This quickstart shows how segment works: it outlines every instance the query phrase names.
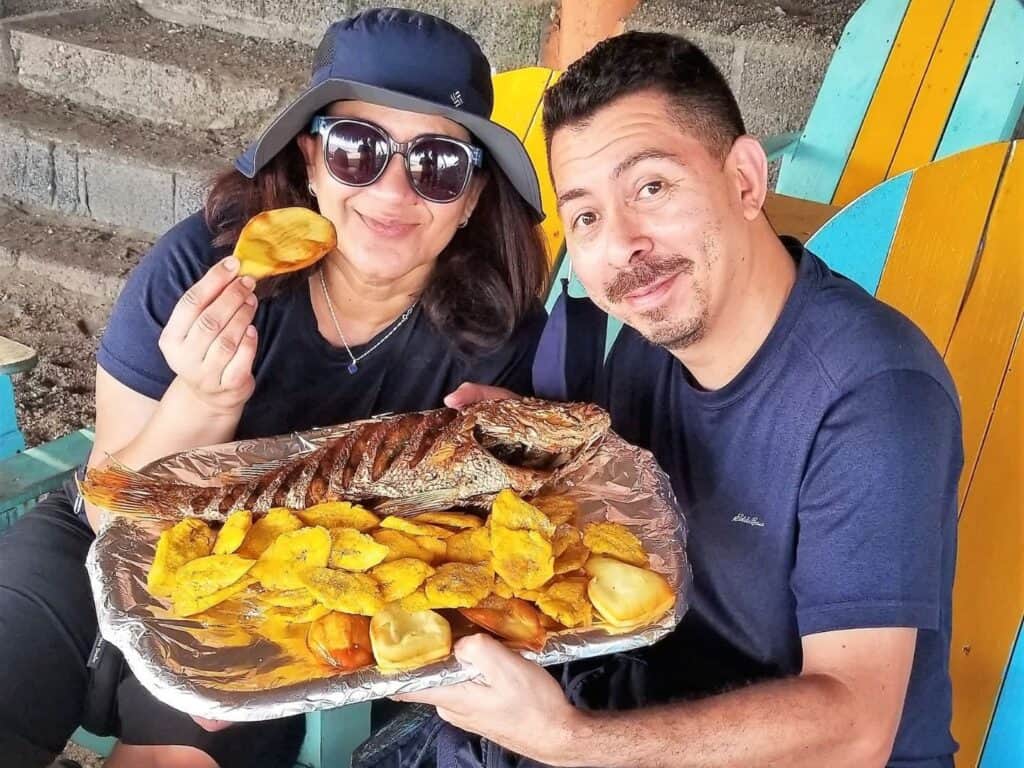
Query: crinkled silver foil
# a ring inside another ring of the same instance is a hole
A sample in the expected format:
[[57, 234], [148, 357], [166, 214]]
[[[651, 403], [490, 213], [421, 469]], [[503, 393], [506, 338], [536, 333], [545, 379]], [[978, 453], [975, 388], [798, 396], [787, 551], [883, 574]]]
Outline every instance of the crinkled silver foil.
[[[157, 538], [174, 521], [135, 516], [108, 518], [91, 549], [87, 562], [102, 635], [121, 650], [137, 678], [159, 699], [176, 709], [201, 717], [233, 721], [260, 721], [465, 681], [477, 676], [474, 669], [461, 666], [453, 657], [409, 672], [383, 673], [372, 667], [347, 674], [316, 662], [305, 647], [305, 625], [293, 625], [294, 629], [274, 642], [252, 632], [253, 616], [233, 600], [196, 617], [178, 618], [171, 615], [169, 601], [149, 595], [145, 578], [153, 559]], [[586, 465], [544, 492], [564, 493], [580, 503], [582, 524], [605, 520], [625, 524], [641, 539], [650, 556], [651, 567], [665, 575], [677, 592], [676, 606], [655, 625], [623, 634], [611, 634], [597, 627], [551, 634], [541, 653], [521, 651], [525, 657], [546, 665], [634, 649], [652, 644], [671, 632], [686, 610], [691, 573], [685, 554], [686, 524], [667, 477], [649, 453], [610, 433]], [[310, 450], [336, 433], [333, 429], [322, 429], [294, 436], [245, 441], [175, 454], [146, 469], [148, 475], [211, 485], [221, 472]]]

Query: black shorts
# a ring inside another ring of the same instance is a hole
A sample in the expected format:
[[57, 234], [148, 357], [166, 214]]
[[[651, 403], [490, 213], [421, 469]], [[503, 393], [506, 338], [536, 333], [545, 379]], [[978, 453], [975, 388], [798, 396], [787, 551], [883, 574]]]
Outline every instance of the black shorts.
[[[85, 565], [86, 553], [95, 536], [83, 519], [76, 515], [67, 490], [52, 494], [0, 536], [0, 764], [20, 768], [48, 765], [59, 754], [73, 731], [81, 724], [90, 687], [89, 657], [97, 637], [97, 618]], [[291, 767], [295, 762], [306, 730], [303, 716], [259, 723], [241, 723], [210, 734], [187, 716], [158, 701], [140, 685], [125, 664], [122, 671], [113, 679], [108, 732], [130, 745], [191, 745], [209, 754], [222, 768]], [[95, 685], [90, 700], [95, 702]]]

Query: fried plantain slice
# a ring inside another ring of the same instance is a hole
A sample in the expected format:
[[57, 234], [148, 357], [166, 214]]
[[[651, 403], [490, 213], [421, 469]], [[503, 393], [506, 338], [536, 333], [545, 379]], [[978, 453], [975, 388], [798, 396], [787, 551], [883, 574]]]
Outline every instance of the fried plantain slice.
[[490, 518], [491, 527], [499, 526], [513, 530], [539, 531], [547, 540], [551, 538], [555, 531], [555, 526], [544, 512], [523, 500], [509, 489], [500, 492], [493, 502]]
[[579, 514], [579, 504], [569, 497], [564, 495], [550, 495], [537, 497], [531, 500], [532, 504], [546, 515], [554, 526], [565, 524], [574, 524]]
[[383, 560], [386, 562], [407, 557], [423, 560], [429, 564], [436, 562], [438, 558], [434, 553], [420, 545], [414, 537], [396, 530], [382, 529], [371, 532], [371, 536], [375, 541], [388, 547], [389, 552]]
[[391, 602], [399, 600], [413, 593], [422, 585], [425, 580], [435, 572], [433, 567], [421, 560], [413, 558], [402, 558], [384, 563], [373, 568], [370, 574], [379, 584], [382, 597], [385, 602]]
[[331, 550], [331, 538], [327, 530], [321, 527], [311, 527], [285, 533], [281, 535], [265, 550], [252, 570], [252, 575], [256, 577], [266, 590], [286, 590], [299, 589], [304, 586], [301, 576], [306, 569], [326, 567]]
[[476, 515], [465, 513], [449, 512], [427, 512], [416, 515], [411, 518], [413, 522], [430, 524], [459, 529], [475, 529], [483, 526], [483, 521]]
[[298, 512], [298, 517], [307, 525], [324, 527], [328, 529], [339, 528], [352, 528], [364, 533], [378, 526], [380, 521], [377, 515], [358, 505], [348, 502], [332, 501], [314, 505]]
[[234, 249], [234, 255], [240, 262], [239, 274], [260, 278], [287, 273], [305, 268], [314, 264], [337, 246], [337, 237], [333, 224], [327, 219], [306, 207], [288, 207], [263, 211], [249, 219], [241, 231]]
[[206, 595], [198, 596], [191, 593], [187, 590], [176, 589], [173, 598], [173, 609], [176, 616], [186, 617], [201, 613], [227, 600], [248, 588], [256, 582], [254, 578], [246, 575], [236, 582]]
[[264, 552], [280, 535], [300, 529], [303, 525], [302, 521], [287, 508], [271, 508], [266, 514], [255, 521], [250, 528], [237, 552], [241, 556], [257, 560]]
[[648, 565], [648, 557], [639, 539], [627, 528], [621, 524], [608, 522], [587, 524], [583, 537], [584, 543], [593, 554], [606, 555], [641, 568]]
[[424, 592], [429, 601], [437, 607], [450, 608], [472, 607], [493, 591], [494, 578], [489, 568], [483, 566], [460, 563], [446, 563], [439, 566], [434, 573], [424, 581]]
[[554, 561], [551, 544], [538, 530], [512, 530], [499, 526], [491, 526], [492, 564], [494, 571], [504, 579], [514, 591], [539, 588], [552, 578]]
[[257, 562], [232, 554], [227, 555], [209, 555], [189, 562], [178, 570], [176, 578], [175, 595], [180, 593], [198, 597], [210, 595], [236, 583], [254, 567]]
[[418, 522], [412, 519], [391, 515], [381, 520], [380, 524], [381, 528], [399, 531], [412, 536], [423, 536], [443, 539], [453, 535], [453, 531], [447, 528], [423, 522]]
[[312, 606], [316, 600], [307, 588], [303, 587], [298, 589], [284, 590], [274, 590], [264, 591], [256, 595], [256, 600], [268, 606], [288, 608], [306, 608]]
[[459, 532], [446, 540], [446, 548], [445, 557], [448, 561], [475, 564], [489, 564], [491, 559], [491, 536], [489, 528], [480, 527]]
[[353, 528], [334, 528], [330, 530], [331, 540], [330, 556], [328, 565], [332, 568], [361, 572], [365, 571], [382, 562], [389, 553], [389, 547], [377, 542], [369, 535], [360, 532]]
[[540, 610], [564, 626], [572, 628], [590, 626], [592, 622], [592, 607], [587, 594], [587, 579], [567, 578], [554, 581], [547, 586], [537, 601], [537, 605]]
[[302, 579], [304, 584], [319, 602], [332, 610], [348, 613], [371, 616], [384, 606], [378, 583], [370, 575], [325, 568], [314, 568], [303, 572]]
[[248, 532], [252, 526], [252, 511], [240, 509], [230, 513], [217, 535], [212, 554], [231, 554], [236, 552], [242, 544]]
[[197, 518], [186, 518], [162, 533], [158, 541], [153, 562], [147, 576], [147, 589], [155, 596], [166, 597], [171, 595], [175, 589], [177, 571], [188, 562], [210, 555], [215, 541], [215, 534], [205, 522]]

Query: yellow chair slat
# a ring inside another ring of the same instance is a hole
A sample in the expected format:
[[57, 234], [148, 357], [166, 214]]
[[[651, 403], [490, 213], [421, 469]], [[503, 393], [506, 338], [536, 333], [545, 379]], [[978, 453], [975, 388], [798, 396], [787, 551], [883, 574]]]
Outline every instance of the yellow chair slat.
[[964, 768], [976, 765], [1024, 607], [1024, 571], [1021, 554], [1024, 549], [1024, 456], [1020, 445], [1021, 425], [1024, 421], [1024, 339], [1018, 324], [1017, 339], [1008, 370], [1005, 376], [958, 529], [958, 560], [953, 593], [953, 622], [950, 668], [955, 693], [952, 732], [961, 745], [956, 764]]
[[1024, 219], [1024, 147], [1018, 144], [1013, 149], [998, 190], [985, 236], [983, 249], [968, 297], [959, 316], [945, 359], [957, 385], [962, 404], [964, 451], [964, 468], [960, 488], [961, 509], [969, 488], [985, 433], [989, 425], [998, 391], [1024, 310], [1024, 259], [1022, 253], [1021, 223]]
[[954, 0], [923, 81], [917, 95], [891, 164], [886, 175], [886, 179], [922, 165], [932, 160], [994, 0]]
[[496, 74], [492, 79], [495, 99], [492, 120], [508, 129], [524, 141], [540, 109], [542, 98], [551, 78], [552, 70], [542, 67], [528, 67]]
[[914, 174], [876, 296], [913, 319], [941, 353], [945, 353], [968, 288], [970, 276], [974, 268], [1002, 166], [1009, 150], [1009, 144], [999, 143], [923, 167]]
[[[524, 142], [527, 151], [537, 171], [540, 182], [542, 205], [547, 217], [542, 225], [550, 263], [554, 265], [561, 252], [564, 242], [564, 230], [557, 212], [557, 203], [555, 193], [548, 169], [548, 163], [543, 128], [543, 110], [541, 107], [537, 113]], [[554, 85], [562, 74], [557, 71], [552, 71], [548, 87]]]
[[834, 205], [846, 205], [865, 191], [884, 180], [951, 6], [953, 0], [912, 0], [899, 31], [832, 200]]

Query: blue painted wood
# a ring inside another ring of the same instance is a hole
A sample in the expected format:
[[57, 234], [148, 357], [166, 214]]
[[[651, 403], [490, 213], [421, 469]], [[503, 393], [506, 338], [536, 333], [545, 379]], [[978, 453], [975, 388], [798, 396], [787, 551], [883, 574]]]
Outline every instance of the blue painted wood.
[[1024, 621], [1022, 621], [997, 702], [992, 723], [979, 762], [979, 768], [1020, 768], [1024, 763]]
[[1011, 138], [1024, 107], [1024, 2], [1020, 0], [995, 0], [938, 147], [935, 160], [975, 146]]
[[783, 161], [776, 190], [784, 194], [825, 203], [831, 201], [884, 68], [910, 0], [866, 0], [849, 21], [829, 65], [807, 124], [797, 145]]
[[879, 185], [852, 203], [825, 224], [807, 243], [807, 248], [821, 258], [834, 270], [856, 282], [872, 294], [876, 292], [897, 227], [912, 177], [912, 172], [907, 172]]
[[0, 459], [10, 456], [25, 449], [25, 444], [23, 436], [19, 429], [17, 424], [14, 395], [10, 375], [0, 375]]

